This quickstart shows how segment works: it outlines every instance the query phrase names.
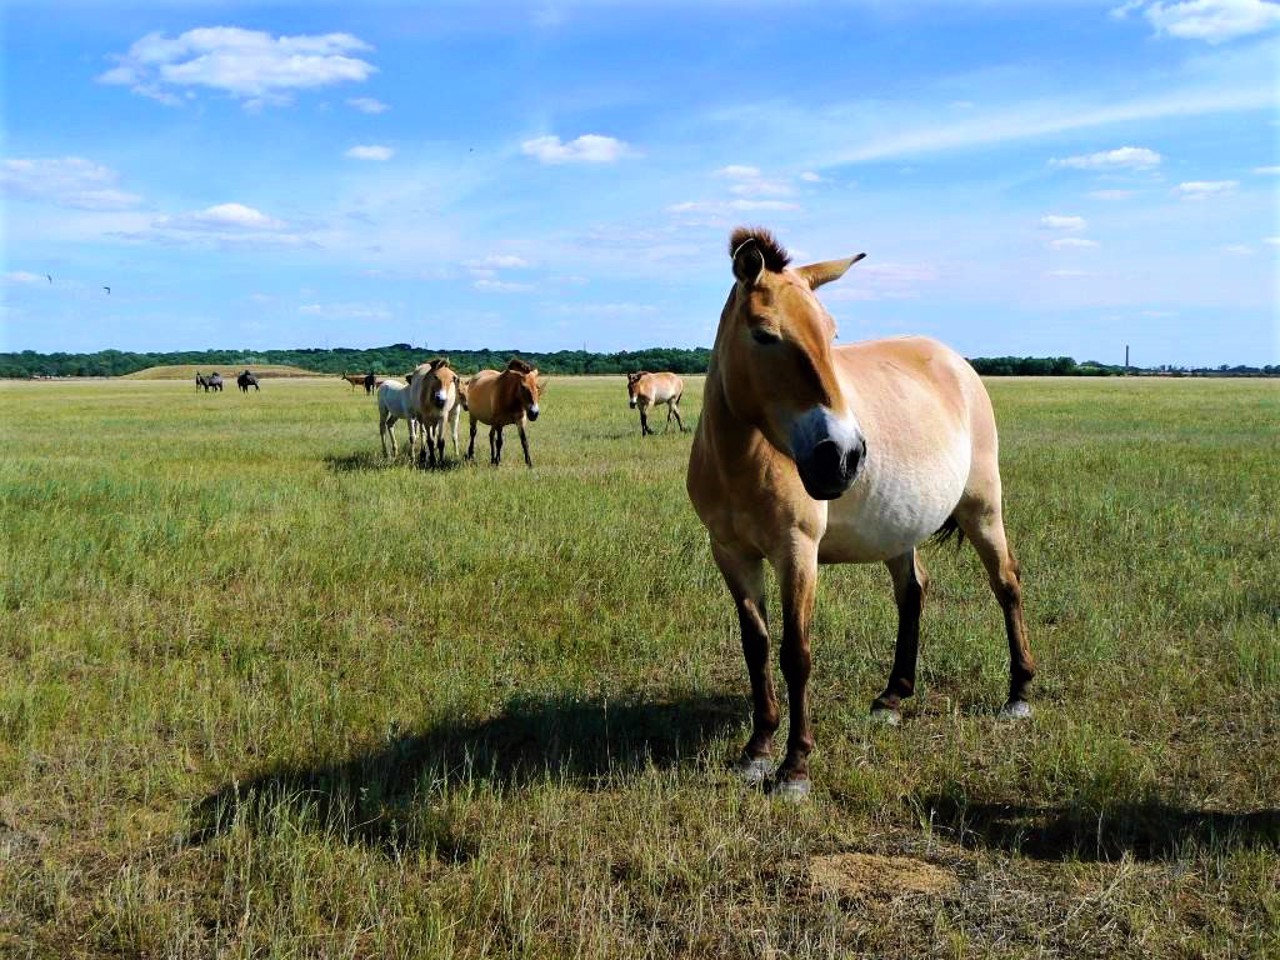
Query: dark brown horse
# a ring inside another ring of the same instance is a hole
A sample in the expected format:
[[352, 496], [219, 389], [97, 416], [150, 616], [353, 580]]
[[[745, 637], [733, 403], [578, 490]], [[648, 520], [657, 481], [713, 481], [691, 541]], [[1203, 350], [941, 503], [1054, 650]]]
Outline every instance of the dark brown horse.
[[819, 563], [883, 562], [891, 574], [899, 615], [896, 651], [887, 686], [872, 704], [872, 713], [896, 723], [901, 702], [914, 693], [920, 616], [928, 581], [916, 548], [938, 532], [958, 531], [975, 546], [1004, 615], [1010, 658], [1010, 682], [1004, 716], [1029, 717], [1027, 693], [1035, 671], [1023, 621], [1019, 568], [1004, 534], [996, 423], [983, 382], [963, 357], [934, 340], [910, 336], [834, 347], [834, 323], [812, 291], [842, 276], [862, 255], [792, 269], [787, 254], [767, 231], [738, 229], [730, 239], [734, 283], [723, 309], [706, 380], [703, 409], [692, 447], [686, 485], [697, 513], [711, 534], [712, 552], [736, 605], [753, 696], [753, 726], [738, 768], [747, 779], [765, 779], [780, 718], [770, 670], [763, 567], [767, 560], [779, 581], [783, 610], [781, 664], [789, 695], [790, 724], [785, 757], [776, 774], [775, 789], [798, 798], [809, 790], [808, 758], [813, 745], [808, 713], [811, 625]]
[[535, 421], [540, 414], [539, 399], [542, 386], [536, 369], [520, 359], [512, 359], [504, 371], [482, 370], [468, 380], [464, 389], [466, 405], [469, 413], [470, 435], [467, 460], [473, 459], [477, 424], [484, 423], [490, 426], [491, 463], [496, 466], [500, 463], [503, 442], [502, 433], [504, 427], [513, 424], [517, 427], [527, 467], [532, 467], [525, 426], [526, 422]]

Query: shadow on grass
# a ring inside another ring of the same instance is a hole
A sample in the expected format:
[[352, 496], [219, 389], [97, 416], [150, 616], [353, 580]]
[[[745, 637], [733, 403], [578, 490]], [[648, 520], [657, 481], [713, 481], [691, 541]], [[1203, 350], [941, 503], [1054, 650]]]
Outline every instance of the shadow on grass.
[[423, 848], [455, 860], [468, 859], [472, 846], [431, 808], [451, 793], [468, 791], [479, 782], [498, 795], [544, 779], [595, 791], [648, 767], [669, 768], [698, 755], [706, 743], [740, 724], [748, 712], [740, 696], [714, 695], [630, 703], [560, 697], [515, 699], [498, 715], [480, 722], [448, 721], [415, 735], [391, 735], [383, 745], [330, 764], [282, 766], [223, 786], [198, 804], [189, 841], [202, 843], [240, 824], [256, 832], [275, 833], [278, 826], [307, 827], [392, 853]]
[[1263, 809], [1241, 813], [1181, 807], [1156, 800], [1114, 803], [1098, 808], [1065, 805], [1045, 806], [975, 802], [942, 795], [925, 798], [921, 804], [935, 826], [966, 847], [997, 849], [1044, 861], [1113, 861], [1125, 854], [1138, 861], [1170, 860], [1183, 858], [1194, 848], [1213, 851], [1258, 848], [1280, 850], [1280, 809]]
[[[353, 454], [341, 455], [330, 454], [325, 456], [324, 461], [327, 468], [334, 473], [367, 472], [377, 472], [395, 469], [418, 469], [417, 461], [412, 462], [402, 453], [393, 458], [382, 455], [380, 451], [362, 451]], [[427, 468], [434, 471], [447, 471], [457, 469], [462, 466], [462, 460], [455, 458], [446, 460], [443, 464]]]

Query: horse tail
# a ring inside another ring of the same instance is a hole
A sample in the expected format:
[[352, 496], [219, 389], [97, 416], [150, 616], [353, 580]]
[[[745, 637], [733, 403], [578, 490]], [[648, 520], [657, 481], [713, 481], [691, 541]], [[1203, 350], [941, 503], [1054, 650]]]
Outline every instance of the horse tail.
[[957, 552], [966, 538], [953, 513], [946, 519], [942, 525], [930, 538], [931, 543], [942, 545], [955, 538]]

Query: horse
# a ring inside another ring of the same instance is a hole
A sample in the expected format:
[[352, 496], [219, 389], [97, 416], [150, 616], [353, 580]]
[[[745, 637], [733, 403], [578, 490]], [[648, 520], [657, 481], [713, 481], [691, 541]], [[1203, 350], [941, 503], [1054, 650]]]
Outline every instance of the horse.
[[370, 372], [366, 374], [348, 374], [344, 373], [339, 376], [350, 384], [353, 391], [358, 386], [363, 386], [367, 395], [372, 395], [377, 379], [373, 373]]
[[208, 391], [208, 381], [198, 370], [195, 375], [195, 387], [198, 391], [203, 390]]
[[768, 787], [783, 796], [801, 798], [810, 790], [808, 758], [814, 744], [809, 722], [807, 684], [811, 668], [810, 634], [818, 564], [884, 562], [891, 575], [898, 612], [897, 644], [887, 686], [871, 705], [873, 716], [897, 724], [901, 702], [914, 693], [920, 617], [929, 580], [917, 552], [923, 542], [959, 533], [974, 545], [1003, 612], [1010, 657], [1010, 683], [1002, 717], [1025, 718], [1032, 714], [1026, 695], [1036, 671], [1023, 619], [1019, 568], [1004, 531], [996, 420], [983, 382], [964, 358], [939, 342], [923, 337], [890, 338], [834, 347], [835, 325], [812, 291], [841, 277], [862, 255], [792, 268], [789, 256], [767, 230], [738, 228], [729, 240], [734, 282], [720, 317], [685, 483], [696, 512], [710, 534], [712, 554], [736, 606], [753, 697], [753, 728], [736, 768], [747, 782], [766, 783], [780, 714], [770, 671], [763, 565], [767, 560], [779, 581], [784, 616], [780, 660], [788, 690], [790, 721], [785, 756]]
[[503, 441], [502, 432], [505, 426], [515, 423], [521, 440], [526, 466], [532, 467], [525, 426], [526, 422], [536, 420], [540, 413], [539, 398], [544, 385], [539, 379], [538, 370], [520, 359], [512, 359], [503, 371], [484, 369], [468, 380], [465, 388], [469, 415], [470, 435], [467, 460], [473, 460], [477, 423], [484, 423], [490, 426], [489, 438], [492, 465], [496, 466], [500, 464]]
[[681, 432], [685, 432], [678, 407], [684, 388], [682, 378], [671, 372], [654, 373], [641, 371], [627, 375], [630, 408], [639, 410], [643, 436], [657, 433], [648, 426], [647, 412], [650, 407], [666, 405], [668, 412], [664, 433], [669, 430], [671, 419], [674, 416]]
[[410, 409], [423, 428], [424, 440], [419, 455], [419, 464], [432, 466], [444, 464], [445, 434], [446, 428], [452, 428], [454, 455], [458, 455], [457, 431], [460, 408], [459, 401], [461, 378], [451, 367], [447, 359], [438, 358], [418, 366], [410, 376], [408, 385]]
[[247, 369], [237, 376], [237, 383], [238, 387], [243, 393], [247, 394], [251, 385], [255, 390], [260, 392], [260, 388], [258, 378]]
[[392, 379], [385, 379], [378, 388], [377, 395], [379, 428], [384, 457], [387, 455], [387, 434], [391, 439], [391, 457], [398, 456], [398, 450], [393, 425], [400, 419], [406, 420], [408, 425], [408, 449], [411, 462], [420, 430], [420, 425], [412, 409], [410, 402], [410, 391], [406, 383]]
[[222, 392], [224, 384], [220, 374], [215, 371], [206, 380], [206, 391], [212, 390], [218, 392]]

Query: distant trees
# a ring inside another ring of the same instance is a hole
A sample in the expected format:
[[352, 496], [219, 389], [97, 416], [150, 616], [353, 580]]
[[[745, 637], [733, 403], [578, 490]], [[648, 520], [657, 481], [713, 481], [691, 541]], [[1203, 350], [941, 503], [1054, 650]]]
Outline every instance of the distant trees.
[[[545, 373], [560, 375], [595, 374], [620, 374], [642, 369], [690, 374], [705, 373], [711, 353], [707, 348], [653, 348], [612, 353], [595, 353], [582, 350], [527, 352], [513, 349], [457, 350], [421, 347], [399, 343], [370, 349], [338, 348], [307, 348], [260, 351], [217, 350], [137, 353], [109, 349], [89, 354], [21, 352], [0, 354], [0, 378], [120, 376], [155, 366], [182, 365], [239, 368], [261, 365], [290, 365], [318, 373], [335, 374], [373, 371], [379, 374], [403, 374], [431, 356], [448, 356], [454, 367], [464, 372], [503, 367], [512, 356], [521, 356]], [[1175, 367], [1139, 369], [1088, 361], [1079, 363], [1070, 357], [1015, 357], [971, 358], [970, 362], [980, 374], [991, 376], [1112, 376], [1126, 374], [1176, 376], [1280, 376], [1280, 366], [1251, 367], [1242, 365], [1191, 369]]]

